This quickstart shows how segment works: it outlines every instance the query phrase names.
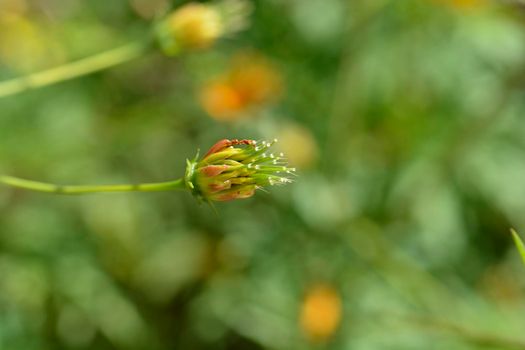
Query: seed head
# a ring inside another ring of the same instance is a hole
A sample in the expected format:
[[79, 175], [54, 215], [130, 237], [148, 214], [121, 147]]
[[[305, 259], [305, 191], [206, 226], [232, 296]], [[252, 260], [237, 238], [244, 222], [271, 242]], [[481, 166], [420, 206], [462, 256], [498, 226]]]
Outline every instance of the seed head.
[[289, 176], [295, 174], [295, 169], [287, 167], [287, 163], [282, 156], [269, 153], [268, 149], [277, 141], [268, 142], [264, 141], [259, 142], [252, 140], [233, 140], [222, 140], [213, 145], [201, 160], [188, 161], [185, 179], [187, 187], [192, 190], [194, 195], [207, 201], [225, 201], [248, 198], [254, 195], [256, 190], [268, 186], [279, 185], [292, 182]]

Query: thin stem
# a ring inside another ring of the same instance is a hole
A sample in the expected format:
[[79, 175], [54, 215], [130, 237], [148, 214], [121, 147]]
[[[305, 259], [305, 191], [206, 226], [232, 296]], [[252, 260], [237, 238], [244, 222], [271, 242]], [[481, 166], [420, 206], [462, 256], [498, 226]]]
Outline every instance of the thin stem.
[[0, 98], [23, 92], [28, 90], [35, 89], [50, 85], [82, 76], [112, 67], [139, 57], [145, 53], [149, 47], [149, 41], [131, 43], [124, 46], [101, 53], [73, 62], [54, 68], [24, 76], [0, 82]]
[[156, 183], [132, 184], [104, 185], [97, 185], [93, 186], [89, 185], [71, 185], [63, 186], [47, 183], [28, 180], [10, 176], [0, 176], [0, 183], [13, 187], [34, 191], [49, 193], [71, 195], [110, 192], [146, 192], [163, 191], [186, 190], [186, 187], [183, 178], [172, 181]]

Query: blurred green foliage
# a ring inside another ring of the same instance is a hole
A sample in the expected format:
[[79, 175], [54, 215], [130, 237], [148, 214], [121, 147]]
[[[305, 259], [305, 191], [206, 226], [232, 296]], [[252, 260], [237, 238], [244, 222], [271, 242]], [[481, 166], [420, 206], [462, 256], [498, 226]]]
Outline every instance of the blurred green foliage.
[[[169, 59], [156, 52], [111, 70], [0, 100], [0, 173], [59, 183], [105, 183], [163, 181], [182, 176], [186, 158], [224, 138], [278, 138], [301, 174], [295, 184], [256, 195], [253, 199], [218, 204], [218, 215], [186, 194], [170, 193], [97, 195], [82, 197], [52, 196], [0, 188], [0, 349], [487, 349], [525, 349], [525, 323], [524, 272], [507, 229], [525, 232], [525, 9], [519, 1], [401, 0], [257, 0], [250, 29], [208, 50]], [[152, 18], [168, 4], [164, 1], [0, 0], [0, 79], [7, 79], [81, 58], [128, 42], [148, 30]], [[210, 118], [199, 103], [198, 93], [207, 80], [226, 70], [231, 56], [249, 49], [271, 60], [282, 76], [283, 90], [280, 99], [228, 123]], [[321, 340], [313, 340], [301, 324], [304, 296], [318, 283], [328, 284], [342, 300], [340, 325]]]

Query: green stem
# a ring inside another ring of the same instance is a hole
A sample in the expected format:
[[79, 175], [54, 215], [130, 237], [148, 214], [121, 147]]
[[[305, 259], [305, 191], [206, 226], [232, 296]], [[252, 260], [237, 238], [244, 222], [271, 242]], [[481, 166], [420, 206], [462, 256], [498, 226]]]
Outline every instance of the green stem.
[[518, 234], [514, 229], [510, 229], [512, 237], [520, 255], [523, 262], [525, 265], [525, 245]]
[[95, 193], [110, 192], [145, 192], [164, 191], [185, 190], [187, 189], [183, 178], [172, 181], [156, 183], [132, 184], [104, 185], [97, 185], [93, 186], [87, 185], [71, 185], [63, 186], [47, 183], [28, 180], [10, 176], [0, 176], [0, 183], [14, 187], [34, 191], [50, 193], [71, 195]]
[[0, 98], [23, 92], [27, 90], [35, 89], [50, 85], [82, 76], [112, 67], [139, 57], [145, 53], [150, 46], [148, 41], [144, 42], [136, 42], [82, 59], [58, 67], [17, 78], [0, 82]]

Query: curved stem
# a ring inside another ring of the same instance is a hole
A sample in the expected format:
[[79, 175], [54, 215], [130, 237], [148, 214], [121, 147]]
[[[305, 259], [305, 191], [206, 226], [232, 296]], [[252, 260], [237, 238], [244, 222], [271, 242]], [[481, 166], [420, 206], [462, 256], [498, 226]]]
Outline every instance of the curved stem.
[[108, 68], [131, 60], [139, 57], [144, 54], [149, 47], [149, 40], [142, 42], [136, 42], [82, 59], [54, 68], [24, 76], [0, 82], [0, 98], [3, 97], [50, 85], [82, 76]]
[[49, 193], [71, 195], [96, 193], [111, 192], [145, 192], [164, 191], [185, 190], [187, 189], [183, 179], [179, 179], [172, 181], [156, 183], [130, 184], [106, 185], [71, 185], [63, 186], [41, 182], [28, 180], [10, 176], [0, 176], [0, 183], [13, 187], [34, 191]]

